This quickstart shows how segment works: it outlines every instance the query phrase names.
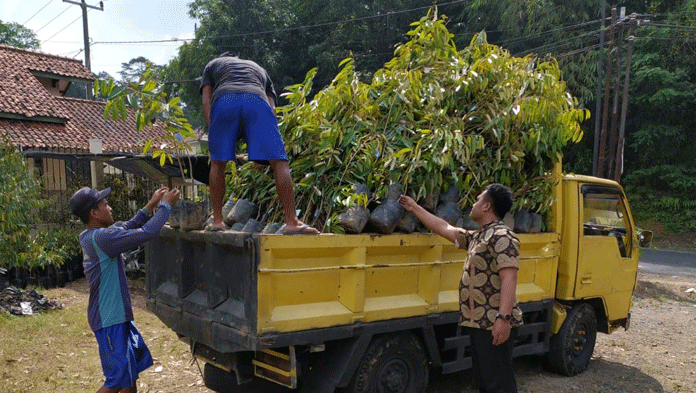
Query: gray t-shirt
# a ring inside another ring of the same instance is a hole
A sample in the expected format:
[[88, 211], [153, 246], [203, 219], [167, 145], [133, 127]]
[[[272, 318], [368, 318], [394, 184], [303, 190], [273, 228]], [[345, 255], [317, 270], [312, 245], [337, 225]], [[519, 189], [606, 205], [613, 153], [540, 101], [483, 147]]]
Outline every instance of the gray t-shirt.
[[269, 101], [267, 96], [272, 96], [275, 105], [277, 102], [277, 96], [272, 82], [266, 70], [253, 61], [230, 56], [224, 56], [211, 60], [204, 69], [199, 90], [202, 92], [202, 88], [206, 85], [211, 85], [213, 89], [211, 101], [211, 107], [220, 96], [230, 93], [239, 93], [237, 94], [249, 93], [257, 95], [265, 101]]

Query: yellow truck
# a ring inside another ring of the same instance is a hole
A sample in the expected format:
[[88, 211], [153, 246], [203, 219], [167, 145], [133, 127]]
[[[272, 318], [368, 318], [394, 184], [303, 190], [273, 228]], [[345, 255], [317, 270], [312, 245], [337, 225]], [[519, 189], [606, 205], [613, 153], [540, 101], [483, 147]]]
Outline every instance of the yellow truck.
[[[266, 235], [234, 232], [180, 231], [165, 227], [158, 238], [146, 247], [148, 308], [188, 343], [194, 356], [204, 362], [204, 383], [217, 392], [289, 391], [310, 392], [424, 392], [432, 369], [448, 374], [472, 367], [469, 338], [458, 330], [458, 289], [465, 253], [435, 234], [348, 235], [328, 234], [309, 236]], [[518, 329], [513, 355], [545, 354], [552, 369], [568, 376], [586, 369], [593, 351], [597, 332], [608, 333], [629, 326], [632, 295], [636, 282], [640, 242], [623, 189], [616, 182], [587, 176], [563, 175], [556, 169], [555, 202], [546, 233], [518, 234], [521, 242], [517, 295], [524, 317], [524, 325]]]

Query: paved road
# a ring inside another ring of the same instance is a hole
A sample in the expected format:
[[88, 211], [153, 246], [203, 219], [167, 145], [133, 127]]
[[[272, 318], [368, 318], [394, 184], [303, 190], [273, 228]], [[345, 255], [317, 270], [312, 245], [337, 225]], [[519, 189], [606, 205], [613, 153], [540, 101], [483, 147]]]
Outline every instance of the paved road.
[[687, 276], [696, 277], [696, 253], [680, 252], [676, 251], [656, 250], [647, 248], [643, 248], [639, 263], [639, 270], [648, 273], [666, 274], [680, 276]]

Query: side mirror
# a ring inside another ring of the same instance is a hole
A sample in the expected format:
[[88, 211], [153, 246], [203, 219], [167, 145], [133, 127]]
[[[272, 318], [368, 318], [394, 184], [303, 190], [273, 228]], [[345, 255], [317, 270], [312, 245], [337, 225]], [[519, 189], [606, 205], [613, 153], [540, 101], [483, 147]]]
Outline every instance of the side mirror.
[[653, 232], [649, 230], [639, 230], [638, 235], [640, 247], [649, 247], [652, 240], [653, 234]]

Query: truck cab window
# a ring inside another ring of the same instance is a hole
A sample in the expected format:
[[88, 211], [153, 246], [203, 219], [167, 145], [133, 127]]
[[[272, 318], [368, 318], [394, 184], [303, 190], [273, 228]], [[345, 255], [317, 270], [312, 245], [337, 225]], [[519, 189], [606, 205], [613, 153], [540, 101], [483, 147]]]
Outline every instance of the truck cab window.
[[582, 212], [583, 222], [583, 234], [586, 236], [610, 236], [616, 238], [621, 256], [625, 258], [630, 256], [631, 248], [631, 244], [629, 244], [631, 237], [626, 228], [630, 228], [630, 224], [627, 221], [627, 216], [623, 195], [620, 190], [608, 187], [595, 187], [583, 187], [583, 208]]

